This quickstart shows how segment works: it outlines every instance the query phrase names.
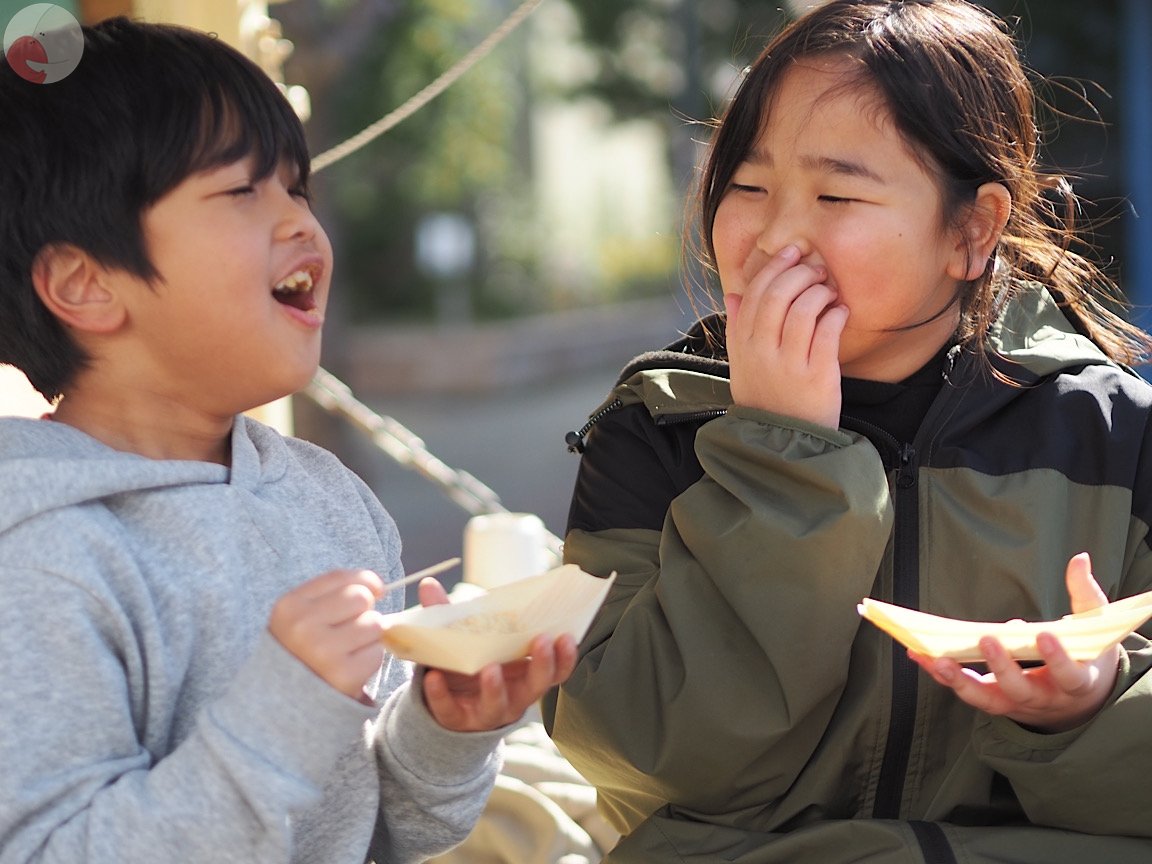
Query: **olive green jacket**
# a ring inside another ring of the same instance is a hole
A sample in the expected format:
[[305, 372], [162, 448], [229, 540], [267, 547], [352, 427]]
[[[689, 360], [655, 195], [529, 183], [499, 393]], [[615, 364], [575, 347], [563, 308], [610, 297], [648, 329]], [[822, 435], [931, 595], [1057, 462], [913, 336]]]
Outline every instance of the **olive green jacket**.
[[960, 348], [952, 349], [946, 381], [912, 442], [899, 442], [846, 416], [837, 430], [730, 404], [726, 362], [698, 331], [668, 350], [639, 357], [589, 425], [565, 545], [565, 559], [595, 574], [619, 576], [583, 643], [576, 672], [544, 705], [545, 722], [561, 750], [598, 790], [601, 811], [626, 835], [609, 862], [1045, 862], [1152, 862], [1152, 643], [1138, 633], [1126, 640], [1114, 696], [1092, 722], [1068, 732], [1046, 735], [976, 712], [918, 670], [892, 639], [859, 617], [856, 606], [865, 595], [970, 620], [1052, 620], [1070, 611], [1063, 575], [1073, 553], [1090, 551], [1096, 577], [1111, 599], [1152, 589], [1152, 457], [1148, 425], [1152, 388], [1080, 335], [1039, 287], [1009, 309], [992, 335], [996, 367], [1019, 383], [1005, 384]]

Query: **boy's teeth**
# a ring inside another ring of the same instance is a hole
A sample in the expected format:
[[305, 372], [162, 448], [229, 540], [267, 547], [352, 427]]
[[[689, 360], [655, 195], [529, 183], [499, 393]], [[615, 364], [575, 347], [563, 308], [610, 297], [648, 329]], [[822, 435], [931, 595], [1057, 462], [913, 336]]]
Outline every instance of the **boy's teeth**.
[[274, 287], [273, 291], [305, 291], [310, 290], [313, 286], [313, 280], [311, 274], [306, 271], [297, 271], [284, 279]]

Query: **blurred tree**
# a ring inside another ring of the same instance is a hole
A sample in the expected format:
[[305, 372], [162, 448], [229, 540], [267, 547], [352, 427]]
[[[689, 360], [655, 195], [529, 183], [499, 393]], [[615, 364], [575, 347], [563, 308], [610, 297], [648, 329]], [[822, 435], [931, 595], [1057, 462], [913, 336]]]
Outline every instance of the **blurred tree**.
[[[507, 233], [490, 230], [490, 225], [518, 220], [513, 209], [529, 187], [525, 150], [522, 34], [515, 34], [446, 92], [364, 149], [340, 161], [316, 176], [316, 191], [337, 247], [338, 278], [355, 318], [427, 318], [437, 315], [438, 280], [417, 261], [415, 233], [426, 217], [451, 212], [474, 230], [479, 250], [475, 266], [457, 280], [465, 306], [486, 314], [499, 314], [477, 289], [489, 260], [524, 254], [506, 243]], [[310, 89], [314, 110], [307, 132], [315, 155], [353, 135], [418, 92], [480, 41], [516, 5], [510, 2], [460, 0], [295, 0], [276, 7], [275, 15], [297, 47], [286, 65], [286, 75]]]

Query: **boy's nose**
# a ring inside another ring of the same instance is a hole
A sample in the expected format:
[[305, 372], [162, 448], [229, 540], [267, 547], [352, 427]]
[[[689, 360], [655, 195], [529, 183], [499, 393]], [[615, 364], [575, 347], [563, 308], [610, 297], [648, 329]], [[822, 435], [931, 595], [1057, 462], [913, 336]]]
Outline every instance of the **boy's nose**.
[[279, 225], [278, 235], [286, 239], [308, 239], [314, 236], [321, 228], [317, 219], [306, 202], [302, 199], [286, 194], [287, 199]]

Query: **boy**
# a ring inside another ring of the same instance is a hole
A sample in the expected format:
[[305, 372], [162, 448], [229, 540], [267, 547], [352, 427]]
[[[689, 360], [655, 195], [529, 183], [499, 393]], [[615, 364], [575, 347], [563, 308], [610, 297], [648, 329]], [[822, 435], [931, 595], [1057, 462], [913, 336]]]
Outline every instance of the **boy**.
[[[481, 809], [499, 764], [495, 751], [503, 728], [572, 669], [573, 640], [535, 641], [532, 660], [463, 677], [425, 669], [409, 683], [407, 668], [380, 647], [380, 614], [403, 604], [385, 585], [402, 574], [395, 525], [368, 489], [330, 454], [244, 418], [242, 411], [300, 389], [315, 371], [332, 267], [332, 249], [307, 204], [308, 157], [301, 126], [271, 81], [238, 53], [203, 33], [118, 19], [87, 30], [78, 69], [54, 85], [32, 85], [0, 63], [0, 361], [18, 366], [56, 407], [44, 420], [0, 419], [0, 861], [137, 862], [383, 862], [423, 860], [463, 840]], [[442, 603], [443, 590], [426, 583], [422, 600]]]

